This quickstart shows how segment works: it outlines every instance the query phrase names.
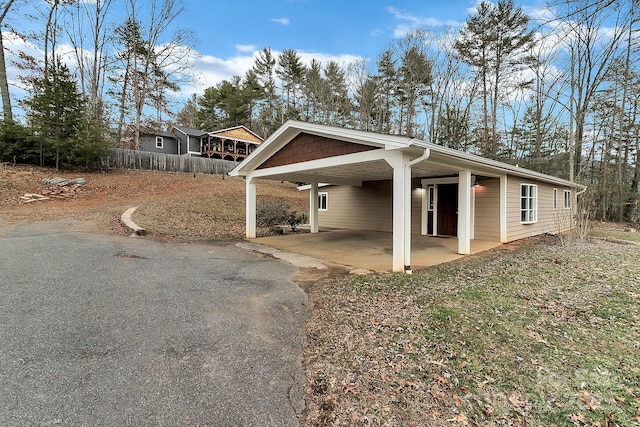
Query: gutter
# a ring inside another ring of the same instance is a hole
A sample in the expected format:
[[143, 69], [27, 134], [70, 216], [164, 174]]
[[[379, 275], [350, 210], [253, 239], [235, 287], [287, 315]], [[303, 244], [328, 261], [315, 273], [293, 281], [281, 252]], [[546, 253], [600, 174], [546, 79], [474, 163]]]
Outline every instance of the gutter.
[[411, 170], [414, 165], [427, 159], [430, 157], [431, 151], [429, 147], [425, 147], [422, 155], [408, 162], [405, 166], [405, 180], [409, 188], [409, 194], [405, 195], [404, 220], [404, 261], [405, 259], [404, 271], [407, 275], [412, 273], [410, 264], [411, 254], [411, 175]]

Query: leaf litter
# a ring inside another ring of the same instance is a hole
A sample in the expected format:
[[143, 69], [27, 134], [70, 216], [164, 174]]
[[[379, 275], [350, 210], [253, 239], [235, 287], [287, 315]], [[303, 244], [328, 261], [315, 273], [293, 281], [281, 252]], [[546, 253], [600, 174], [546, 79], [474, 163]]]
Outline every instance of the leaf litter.
[[[341, 278], [320, 282], [310, 288], [311, 317], [307, 325], [308, 343], [305, 355], [309, 401], [304, 426], [350, 425], [406, 426], [448, 426], [452, 425], [521, 426], [577, 425], [594, 426], [637, 426], [640, 408], [640, 315], [637, 295], [640, 291], [640, 251], [634, 247], [600, 240], [576, 240], [562, 245], [554, 238], [546, 236], [519, 242], [516, 248], [497, 249], [408, 275], [388, 274]], [[312, 387], [321, 380], [323, 388]]]

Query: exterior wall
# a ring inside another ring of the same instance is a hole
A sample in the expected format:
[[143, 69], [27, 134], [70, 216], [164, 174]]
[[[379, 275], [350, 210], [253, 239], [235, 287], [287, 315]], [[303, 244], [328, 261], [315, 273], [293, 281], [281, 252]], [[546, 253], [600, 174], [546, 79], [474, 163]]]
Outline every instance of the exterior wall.
[[[574, 212], [574, 208], [568, 209], [564, 209], [563, 203], [564, 190], [572, 190], [572, 200], [574, 195], [574, 190], [566, 187], [562, 187], [517, 177], [509, 176], [507, 179], [507, 241], [511, 241], [546, 233], [556, 233], [566, 231], [571, 228], [571, 219]], [[520, 204], [521, 184], [533, 184], [538, 186], [537, 194], [538, 202], [537, 212], [538, 216], [537, 222], [530, 224], [522, 224], [520, 220]], [[557, 209], [553, 210], [553, 191], [554, 187], [558, 189]]]
[[363, 183], [362, 187], [348, 186], [340, 186], [322, 187], [319, 192], [328, 192], [327, 211], [318, 211], [319, 226], [324, 227], [357, 230], [382, 231], [392, 232], [392, 181], [373, 181]]
[[[512, 241], [541, 234], [562, 232], [570, 228], [574, 209], [563, 209], [564, 191], [571, 189], [510, 176], [507, 180], [507, 241]], [[364, 182], [362, 187], [348, 186], [333, 186], [323, 187], [318, 191], [328, 193], [327, 211], [319, 211], [318, 220], [321, 227], [358, 230], [392, 232], [392, 180]], [[474, 232], [474, 240], [500, 241], [500, 180], [496, 178], [479, 178], [480, 187], [475, 189]], [[521, 224], [520, 219], [520, 184], [534, 184], [538, 186], [537, 222], [533, 224]], [[421, 234], [422, 201], [422, 190], [416, 189], [419, 185], [419, 180], [414, 180], [411, 193], [412, 203], [412, 234]], [[557, 200], [557, 210], [553, 209], [553, 188], [558, 189]]]
[[[319, 188], [320, 193], [324, 192], [328, 193], [327, 211], [318, 211], [319, 226], [324, 227], [357, 230], [392, 232], [393, 202], [392, 180], [363, 182], [362, 187], [348, 186], [331, 186]], [[420, 183], [419, 178], [412, 182], [411, 198], [412, 202], [412, 233], [420, 235], [421, 229], [422, 190], [416, 188]]]
[[140, 149], [143, 151], [153, 152], [167, 154], [177, 154], [177, 143], [176, 139], [168, 136], [163, 136], [163, 148], [156, 148], [156, 135], [141, 135], [139, 139]]
[[481, 187], [474, 188], [475, 196], [474, 225], [474, 239], [490, 241], [500, 241], [500, 180], [495, 178], [479, 178], [478, 182]]

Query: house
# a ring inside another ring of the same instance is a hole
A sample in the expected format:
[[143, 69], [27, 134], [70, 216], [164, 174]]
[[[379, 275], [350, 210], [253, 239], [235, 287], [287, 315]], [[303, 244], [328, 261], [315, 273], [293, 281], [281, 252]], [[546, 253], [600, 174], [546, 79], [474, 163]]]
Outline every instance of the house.
[[208, 157], [234, 161], [238, 162], [243, 160], [250, 154], [263, 142], [262, 138], [244, 126], [234, 127], [208, 133], [206, 138], [203, 143], [202, 155]]
[[246, 178], [246, 238], [256, 238], [256, 178], [310, 183], [310, 227], [312, 233], [317, 233], [320, 226], [335, 228], [386, 231], [393, 234], [392, 270], [411, 272], [411, 240], [426, 235], [457, 236], [457, 253], [470, 254], [471, 239], [484, 240], [504, 243], [544, 233], [558, 233], [572, 228], [576, 196], [586, 187], [562, 179], [404, 136], [395, 136], [289, 120], [275, 132], [229, 174]]
[[244, 126], [238, 126], [221, 130], [209, 132], [178, 126], [173, 126], [170, 132], [162, 132], [141, 134], [139, 139], [140, 143], [140, 149], [144, 151], [191, 156], [202, 156], [239, 162], [246, 158], [263, 140], [262, 138]]

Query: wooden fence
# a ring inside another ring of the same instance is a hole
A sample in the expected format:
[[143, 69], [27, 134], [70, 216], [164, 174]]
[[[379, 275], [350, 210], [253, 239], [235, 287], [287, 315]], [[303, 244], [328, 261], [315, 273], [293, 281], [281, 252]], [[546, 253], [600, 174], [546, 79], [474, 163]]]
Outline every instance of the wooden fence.
[[175, 172], [216, 174], [228, 174], [238, 163], [232, 161], [217, 159], [212, 159], [205, 157], [183, 156], [134, 150], [122, 149], [115, 149], [112, 155], [107, 159], [106, 166], [118, 169], [136, 169]]

